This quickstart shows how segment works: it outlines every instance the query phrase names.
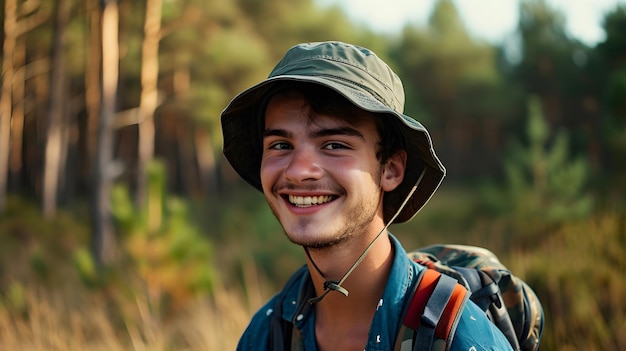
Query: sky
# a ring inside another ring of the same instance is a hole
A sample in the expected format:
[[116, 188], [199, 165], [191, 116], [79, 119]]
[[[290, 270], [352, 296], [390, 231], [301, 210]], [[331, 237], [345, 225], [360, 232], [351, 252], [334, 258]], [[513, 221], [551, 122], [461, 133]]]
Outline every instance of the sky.
[[[435, 0], [316, 0], [321, 6], [340, 5], [353, 21], [365, 24], [378, 32], [391, 33], [398, 32], [407, 22], [418, 26], [425, 25], [428, 17], [431, 13]], [[467, 28], [475, 37], [480, 38], [492, 43], [500, 43], [508, 36], [514, 32], [518, 22], [518, 14], [519, 0], [453, 0]], [[566, 20], [566, 30], [572, 37], [576, 38], [589, 45], [593, 45], [604, 39], [604, 31], [600, 25], [605, 13], [613, 9], [619, 4], [626, 5], [626, 0], [545, 0], [549, 5], [565, 14]]]

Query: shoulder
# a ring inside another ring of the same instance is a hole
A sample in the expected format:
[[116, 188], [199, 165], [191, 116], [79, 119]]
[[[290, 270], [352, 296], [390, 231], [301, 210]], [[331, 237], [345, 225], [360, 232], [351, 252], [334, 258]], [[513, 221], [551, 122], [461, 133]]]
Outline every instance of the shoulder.
[[238, 345], [237, 350], [266, 350], [269, 346], [269, 341], [272, 325], [277, 319], [292, 320], [295, 307], [285, 303], [287, 300], [291, 301], [299, 295], [299, 291], [303, 281], [307, 276], [307, 271], [306, 266], [304, 266], [295, 272], [287, 282], [281, 291], [276, 294], [261, 307], [253, 316], [248, 326], [241, 337]]
[[277, 294], [264, 304], [253, 316], [249, 324], [240, 339], [238, 345], [237, 350], [264, 350], [267, 346], [263, 347], [263, 345], [269, 345], [268, 342], [271, 321], [275, 306], [280, 294]]
[[512, 350], [511, 346], [502, 333], [494, 324], [490, 322], [483, 311], [476, 305], [469, 300], [463, 311], [456, 330], [451, 346], [451, 350], [474, 350], [478, 351], [485, 350], [491, 350], [495, 351], [506, 350]]

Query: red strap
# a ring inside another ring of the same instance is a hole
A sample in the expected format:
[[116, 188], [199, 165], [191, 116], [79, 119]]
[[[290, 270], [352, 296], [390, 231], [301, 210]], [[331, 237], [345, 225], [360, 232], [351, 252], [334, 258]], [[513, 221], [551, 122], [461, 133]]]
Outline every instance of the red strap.
[[[423, 315], [425, 307], [432, 293], [441, 274], [433, 269], [426, 269], [411, 301], [404, 320], [404, 324], [409, 327], [416, 330], [419, 328], [421, 317]], [[457, 284], [448, 303], [445, 308], [443, 313], [435, 330], [435, 336], [440, 339], [447, 340], [454, 325], [457, 315], [459, 314], [464, 302], [467, 291], [462, 285]]]
[[428, 260], [424, 260], [416, 259], [414, 261], [424, 266], [425, 266], [430, 269], [436, 269], [436, 267], [433, 261]]

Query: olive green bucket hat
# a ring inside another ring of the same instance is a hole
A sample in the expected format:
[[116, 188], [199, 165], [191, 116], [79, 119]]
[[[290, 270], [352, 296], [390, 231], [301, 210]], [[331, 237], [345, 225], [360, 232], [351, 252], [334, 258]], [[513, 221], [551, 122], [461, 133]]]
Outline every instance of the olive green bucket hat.
[[272, 71], [267, 79], [238, 94], [224, 110], [221, 115], [224, 145], [222, 151], [232, 166], [241, 177], [257, 189], [262, 191], [260, 172], [262, 149], [258, 118], [263, 115], [268, 93], [279, 84], [286, 82], [300, 82], [318, 84], [336, 91], [361, 109], [385, 116], [384, 122], [394, 125], [393, 130], [397, 130], [407, 152], [407, 163], [403, 182], [395, 189], [384, 196], [384, 209], [386, 222], [400, 208], [414, 186], [418, 186], [394, 221], [397, 223], [408, 221], [423, 207], [437, 189], [447, 172], [435, 153], [430, 136], [422, 124], [403, 114], [404, 104], [404, 91], [400, 79], [376, 54], [365, 48], [340, 42], [302, 43], [289, 49]]

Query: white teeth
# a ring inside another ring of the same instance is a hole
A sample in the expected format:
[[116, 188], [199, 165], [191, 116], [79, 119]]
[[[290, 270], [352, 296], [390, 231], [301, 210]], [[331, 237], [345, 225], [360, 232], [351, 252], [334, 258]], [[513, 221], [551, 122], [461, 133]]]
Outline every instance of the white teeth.
[[289, 202], [298, 207], [307, 207], [322, 204], [331, 201], [332, 197], [330, 196], [305, 196], [307, 197], [299, 196], [289, 195]]

